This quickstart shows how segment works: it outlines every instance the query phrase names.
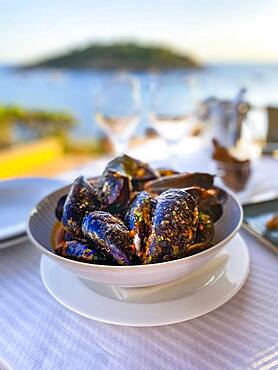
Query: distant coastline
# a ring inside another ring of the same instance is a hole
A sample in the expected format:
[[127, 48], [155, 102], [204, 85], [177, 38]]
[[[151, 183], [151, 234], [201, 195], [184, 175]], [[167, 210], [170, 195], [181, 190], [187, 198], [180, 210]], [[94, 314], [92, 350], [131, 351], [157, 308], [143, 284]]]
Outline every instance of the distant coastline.
[[77, 49], [52, 57], [46, 58], [36, 63], [21, 66], [20, 69], [50, 68], [73, 69], [97, 69], [106, 70], [110, 69], [139, 70], [160, 70], [196, 68], [201, 68], [201, 64], [196, 60], [189, 56], [175, 52], [168, 48], [159, 46], [145, 46], [132, 43], [118, 43], [114, 44], [92, 44], [86, 47]]

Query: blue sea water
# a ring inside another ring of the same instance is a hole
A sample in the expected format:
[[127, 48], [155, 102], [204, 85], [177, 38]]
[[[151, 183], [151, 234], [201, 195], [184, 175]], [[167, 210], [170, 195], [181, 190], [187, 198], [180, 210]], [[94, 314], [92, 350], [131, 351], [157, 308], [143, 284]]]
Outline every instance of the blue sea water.
[[[21, 71], [9, 66], [1, 66], [0, 71], [0, 104], [18, 104], [28, 108], [63, 110], [71, 112], [79, 122], [78, 126], [72, 130], [72, 136], [79, 138], [98, 137], [104, 134], [97, 124], [94, 118], [96, 106], [95, 101], [99, 90], [105, 79], [110, 78], [113, 72], [61, 70], [43, 70]], [[246, 87], [248, 91], [248, 99], [252, 104], [260, 106], [273, 105], [278, 107], [278, 65], [257, 65], [253, 64], [235, 65], [207, 65], [204, 69], [196, 71], [170, 71], [171, 74], [188, 76], [194, 83], [195, 96], [200, 100], [212, 95], [221, 98], [233, 98], [241, 87]], [[134, 75], [139, 79], [141, 88], [141, 120], [138, 126], [138, 134], [142, 133], [146, 127], [150, 125], [148, 119], [151, 83], [155, 77], [154, 73], [141, 72]]]

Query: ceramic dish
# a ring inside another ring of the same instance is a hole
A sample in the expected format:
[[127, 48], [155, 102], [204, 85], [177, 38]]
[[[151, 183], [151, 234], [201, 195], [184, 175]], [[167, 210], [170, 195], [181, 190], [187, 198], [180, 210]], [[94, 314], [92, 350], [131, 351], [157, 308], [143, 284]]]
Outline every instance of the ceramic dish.
[[90, 264], [71, 260], [57, 255], [52, 251], [51, 238], [53, 227], [56, 222], [55, 213], [55, 209], [58, 199], [69, 192], [71, 184], [49, 195], [40, 202], [32, 212], [28, 223], [27, 232], [32, 243], [42, 252], [52, 259], [57, 264], [82, 278], [109, 285], [128, 287], [142, 287], [163, 284], [177, 279], [183, 276], [188, 275], [197, 270], [218, 254], [225, 245], [234, 237], [241, 226], [242, 220], [242, 208], [236, 199], [229, 192], [223, 207], [223, 214], [219, 220], [215, 223], [215, 235], [213, 241], [215, 245], [209, 249], [195, 255], [172, 261], [146, 265], [117, 266]]
[[41, 276], [44, 284], [48, 291], [56, 300], [69, 309], [85, 317], [99, 321], [118, 325], [137, 326], [149, 326], [166, 325], [189, 320], [203, 315], [221, 306], [234, 296], [240, 289], [246, 280], [249, 270], [249, 256], [245, 241], [237, 234], [221, 251], [216, 257], [193, 274], [173, 282], [156, 287], [138, 288], [116, 288], [80, 279], [75, 275], [64, 269], [46, 256], [42, 256], [41, 263]]

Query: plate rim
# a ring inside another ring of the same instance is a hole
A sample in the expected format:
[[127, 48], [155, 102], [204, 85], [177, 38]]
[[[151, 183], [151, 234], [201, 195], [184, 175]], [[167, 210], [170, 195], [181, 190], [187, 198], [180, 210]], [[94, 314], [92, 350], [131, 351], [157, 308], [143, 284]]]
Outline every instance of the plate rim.
[[[53, 292], [53, 287], [50, 287], [45, 271], [45, 264], [49, 263], [56, 265], [55, 267], [60, 273], [64, 270], [67, 275], [71, 275], [74, 279], [78, 279], [81, 285], [81, 281], [76, 276], [57, 264], [46, 255], [42, 255], [40, 263], [40, 272], [43, 284], [50, 295], [61, 304], [68, 309], [82, 316], [102, 323], [125, 326], [140, 327], [147, 327], [167, 325], [174, 324], [179, 322], [188, 321], [195, 318], [200, 317], [220, 307], [229, 301], [242, 287], [246, 281], [250, 271], [250, 255], [245, 240], [238, 233], [235, 238], [226, 246], [222, 249], [227, 252], [230, 243], [231, 252], [229, 254], [229, 262], [234, 248], [233, 243], [237, 242], [239, 244], [237, 248], [242, 250], [246, 257], [241, 259], [242, 265], [242, 269], [244, 269], [241, 274], [242, 275], [236, 286], [223, 298], [211, 305], [200, 313], [188, 315], [190, 317], [178, 318], [170, 318], [154, 322], [155, 321], [145, 322], [146, 321], [136, 322], [126, 321], [113, 318], [109, 319], [101, 317], [99, 314], [86, 312], [71, 306], [71, 303], [65, 301], [55, 292]], [[128, 304], [137, 305], [156, 305], [162, 304], [167, 302], [147, 303], [139, 303], [116, 301], [118, 305], [119, 304], [125, 305]], [[107, 300], [115, 301], [111, 299], [103, 296], [95, 292], [91, 291], [94, 297], [98, 296], [101, 303], [101, 299], [105, 302]], [[192, 294], [198, 296], [207, 289], [212, 289], [209, 285], [198, 290]], [[189, 297], [185, 296], [178, 299], [170, 300], [166, 303], [169, 305], [175, 301], [184, 301]], [[225, 277], [231, 268], [231, 266], [229, 266], [224, 274], [219, 279]], [[213, 286], [214, 282], [210, 285]]]
[[7, 239], [9, 240], [0, 241], [0, 250], [3, 249], [10, 247], [12, 247], [19, 244], [26, 242], [29, 240], [27, 234], [21, 235], [20, 233], [20, 236], [13, 238]]

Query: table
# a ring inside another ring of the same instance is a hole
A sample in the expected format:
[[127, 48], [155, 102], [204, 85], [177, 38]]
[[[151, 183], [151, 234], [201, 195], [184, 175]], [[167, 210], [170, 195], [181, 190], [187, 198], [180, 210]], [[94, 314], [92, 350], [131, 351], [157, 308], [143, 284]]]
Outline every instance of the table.
[[[239, 293], [230, 301], [213, 312], [194, 320], [173, 325], [150, 328], [137, 328], [116, 326], [95, 322], [77, 315], [63, 307], [49, 295], [42, 283], [39, 272], [40, 253], [28, 243], [0, 251], [0, 355], [16, 370], [58, 369], [63, 370], [116, 369], [272, 369], [278, 369], [278, 278], [277, 257], [242, 229], [241, 233], [248, 246], [251, 259], [251, 271], [246, 283]], [[0, 370], [5, 369], [0, 357]]]

